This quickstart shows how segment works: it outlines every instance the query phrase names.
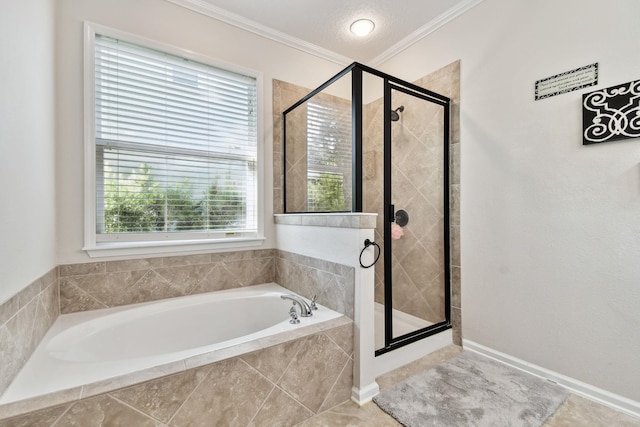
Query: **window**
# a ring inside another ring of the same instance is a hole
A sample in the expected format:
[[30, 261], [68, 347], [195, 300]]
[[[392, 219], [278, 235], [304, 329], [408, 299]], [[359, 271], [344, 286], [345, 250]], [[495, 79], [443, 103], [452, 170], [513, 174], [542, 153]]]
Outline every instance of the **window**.
[[328, 212], [351, 211], [352, 153], [351, 114], [351, 103], [341, 102], [335, 99], [309, 102], [307, 106], [307, 196], [308, 212]]
[[88, 159], [94, 171], [91, 195], [94, 202], [91, 225], [87, 242], [87, 247], [122, 247], [133, 244], [150, 247], [161, 242], [161, 246], [174, 245], [248, 241], [259, 238], [258, 162], [257, 77], [220, 68], [152, 46], [148, 47], [90, 27], [92, 65], [90, 73], [92, 99], [90, 116], [93, 120]]

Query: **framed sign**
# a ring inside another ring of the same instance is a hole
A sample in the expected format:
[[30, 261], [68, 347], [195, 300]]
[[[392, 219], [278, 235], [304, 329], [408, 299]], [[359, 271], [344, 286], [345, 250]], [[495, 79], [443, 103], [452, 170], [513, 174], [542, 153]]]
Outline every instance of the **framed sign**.
[[587, 87], [596, 85], [598, 80], [598, 63], [588, 65], [536, 81], [535, 86], [535, 100], [538, 100]]
[[582, 98], [583, 114], [583, 145], [640, 137], [640, 79], [628, 83], [584, 94]]

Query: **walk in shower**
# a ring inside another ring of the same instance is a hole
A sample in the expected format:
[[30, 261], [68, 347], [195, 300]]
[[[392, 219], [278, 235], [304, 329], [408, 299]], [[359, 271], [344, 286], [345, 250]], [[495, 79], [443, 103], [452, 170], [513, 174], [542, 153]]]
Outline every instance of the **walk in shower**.
[[449, 167], [449, 122], [451, 102], [449, 98], [355, 62], [284, 111], [284, 135], [283, 158], [284, 170], [283, 195], [284, 213], [366, 212], [378, 214], [374, 240], [381, 251], [378, 262], [370, 268], [375, 268], [376, 356], [426, 337], [451, 328], [449, 209], [450, 198]]

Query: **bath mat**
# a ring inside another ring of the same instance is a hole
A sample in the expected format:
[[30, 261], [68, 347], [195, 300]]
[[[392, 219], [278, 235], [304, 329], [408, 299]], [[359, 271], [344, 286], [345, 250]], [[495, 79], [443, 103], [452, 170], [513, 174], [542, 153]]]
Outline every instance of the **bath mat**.
[[414, 376], [382, 392], [373, 399], [378, 406], [406, 427], [440, 426], [444, 427], [455, 426], [528, 427], [541, 426], [548, 417], [565, 401], [569, 393], [563, 388], [552, 383], [477, 354], [464, 351], [456, 357]]

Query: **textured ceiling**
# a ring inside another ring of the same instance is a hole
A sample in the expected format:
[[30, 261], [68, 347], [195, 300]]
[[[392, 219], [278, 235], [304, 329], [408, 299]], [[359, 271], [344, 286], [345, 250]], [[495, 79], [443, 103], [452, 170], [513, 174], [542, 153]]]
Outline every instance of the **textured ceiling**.
[[[392, 56], [427, 34], [483, 0], [261, 0], [168, 0], [279, 41], [309, 51], [313, 51], [337, 62], [347, 63], [355, 60], [370, 65], [374, 65]], [[350, 24], [361, 17], [373, 20], [376, 26], [373, 32], [365, 38], [359, 38], [349, 31]]]

